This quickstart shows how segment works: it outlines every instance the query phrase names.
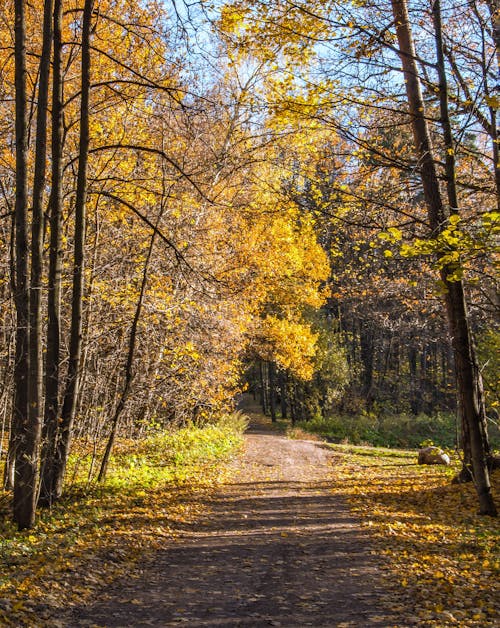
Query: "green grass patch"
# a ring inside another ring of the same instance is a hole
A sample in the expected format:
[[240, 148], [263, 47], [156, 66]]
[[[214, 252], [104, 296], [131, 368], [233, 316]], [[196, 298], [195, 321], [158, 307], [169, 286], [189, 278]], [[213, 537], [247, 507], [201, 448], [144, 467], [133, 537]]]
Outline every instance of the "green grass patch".
[[378, 415], [366, 413], [355, 416], [345, 415], [326, 418], [315, 418], [311, 420], [298, 423], [297, 427], [318, 435], [333, 443], [369, 444], [378, 447], [419, 448], [424, 441], [431, 442], [443, 447], [450, 448], [454, 446], [456, 442], [457, 426], [455, 416], [451, 414], [439, 413], [433, 417], [422, 415], [414, 416], [409, 414], [389, 415]]

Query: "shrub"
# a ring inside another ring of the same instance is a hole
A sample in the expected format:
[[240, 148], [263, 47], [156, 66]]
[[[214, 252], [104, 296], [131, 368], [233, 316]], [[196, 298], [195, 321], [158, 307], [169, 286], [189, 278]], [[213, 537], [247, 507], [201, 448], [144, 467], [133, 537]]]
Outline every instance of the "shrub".
[[418, 448], [423, 440], [430, 439], [444, 447], [453, 447], [457, 440], [457, 427], [455, 414], [449, 413], [437, 413], [434, 417], [423, 414], [416, 416], [409, 414], [389, 414], [361, 413], [355, 416], [345, 415], [338, 415], [326, 418], [315, 418], [309, 421], [299, 423], [298, 427], [306, 431], [320, 435], [332, 442], [346, 442], [354, 444], [360, 444], [364, 443], [376, 446], [391, 447], [403, 447]]

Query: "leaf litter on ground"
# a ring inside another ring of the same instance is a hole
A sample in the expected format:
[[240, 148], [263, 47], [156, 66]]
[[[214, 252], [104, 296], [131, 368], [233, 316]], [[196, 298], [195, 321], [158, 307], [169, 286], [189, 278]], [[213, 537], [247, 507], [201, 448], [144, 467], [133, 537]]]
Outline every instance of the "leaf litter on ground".
[[[459, 468], [457, 457], [451, 467], [417, 465], [417, 452], [345, 445], [328, 445], [338, 454], [333, 490], [347, 497], [352, 509], [370, 531], [374, 552], [381, 556], [390, 593], [385, 603], [392, 609], [404, 611], [410, 623], [421, 626], [498, 626], [500, 618], [500, 519], [477, 515], [477, 498], [473, 484], [452, 484], [451, 480]], [[492, 474], [492, 487], [497, 500], [500, 496], [500, 474], [498, 470]]]
[[[0, 624], [8, 626], [57, 626], [57, 611], [88, 599], [118, 577], [141, 577], [141, 564], [186, 525], [200, 517], [206, 509], [206, 499], [226, 477], [227, 462], [241, 444], [240, 434], [216, 428], [177, 434], [160, 434], [144, 441], [120, 441], [115, 451], [114, 461], [108, 480], [103, 487], [85, 486], [91, 452], [82, 444], [73, 459], [73, 485], [66, 498], [50, 511], [42, 512], [35, 529], [20, 533], [8, 521], [7, 494], [0, 495]], [[369, 531], [374, 553], [381, 556], [389, 593], [384, 601], [389, 608], [404, 613], [410, 626], [498, 626], [500, 589], [499, 520], [476, 515], [477, 503], [473, 486], [450, 484], [456, 468], [417, 466], [417, 452], [345, 445], [328, 445], [337, 453], [332, 478], [332, 491], [344, 495]], [[499, 471], [492, 477], [495, 496], [500, 494]]]
[[89, 599], [109, 583], [122, 576], [139, 577], [141, 564], [169, 540], [174, 538], [182, 527], [196, 519], [206, 508], [206, 499], [224, 479], [229, 461], [242, 445], [241, 432], [228, 424], [224, 426], [193, 427], [173, 432], [160, 433], [140, 441], [120, 440], [116, 446], [110, 471], [104, 486], [86, 485], [91, 460], [92, 446], [76, 443], [69, 475], [74, 479], [66, 496], [50, 510], [40, 511], [36, 525], [32, 530], [18, 532], [10, 521], [8, 493], [0, 493], [0, 625], [22, 627], [57, 627], [60, 610]]

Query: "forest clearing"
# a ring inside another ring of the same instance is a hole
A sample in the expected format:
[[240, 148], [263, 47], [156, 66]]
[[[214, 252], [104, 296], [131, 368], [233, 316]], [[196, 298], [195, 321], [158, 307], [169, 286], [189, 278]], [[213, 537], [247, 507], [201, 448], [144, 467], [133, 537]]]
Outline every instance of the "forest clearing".
[[[28, 626], [121, 621], [263, 625], [366, 625], [493, 625], [498, 617], [498, 486], [500, 435], [499, 235], [500, 231], [500, 10], [493, 0], [6, 0], [0, 5], [0, 559], [0, 622]], [[195, 571], [198, 542], [207, 546], [199, 558], [214, 578], [198, 585], [188, 563], [181, 607], [163, 587], [164, 575], [183, 587], [176, 556], [185, 554]], [[219, 538], [225, 538], [234, 579], [215, 589], [225, 567]], [[243, 398], [251, 417], [250, 432], [239, 409]], [[422, 464], [424, 454], [438, 457], [443, 466]], [[341, 569], [348, 554], [353, 559], [349, 579]], [[205, 606], [208, 590], [218, 597], [215, 606]], [[130, 591], [129, 603], [117, 590]]]

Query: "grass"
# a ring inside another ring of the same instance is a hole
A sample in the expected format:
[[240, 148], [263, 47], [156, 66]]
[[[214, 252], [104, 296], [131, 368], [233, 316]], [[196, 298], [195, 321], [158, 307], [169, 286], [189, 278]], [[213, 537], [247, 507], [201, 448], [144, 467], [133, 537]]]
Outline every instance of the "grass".
[[[308, 421], [297, 423], [295, 428], [300, 428], [307, 432], [316, 434], [334, 443], [369, 444], [379, 447], [418, 448], [424, 441], [435, 443], [444, 448], [453, 448], [457, 440], [457, 427], [455, 414], [447, 413], [438, 413], [435, 417], [422, 414], [415, 416], [408, 414], [386, 414], [364, 413], [359, 415], [341, 415], [325, 418], [314, 418]], [[497, 425], [490, 423], [490, 441], [493, 447], [500, 447], [500, 432]]]
[[82, 603], [98, 589], [120, 576], [133, 576], [135, 563], [148, 559], [152, 552], [177, 535], [179, 530], [204, 512], [206, 497], [224, 477], [228, 460], [241, 446], [245, 419], [240, 415], [222, 418], [218, 424], [201, 427], [192, 426], [175, 431], [153, 434], [140, 441], [118, 440], [106, 481], [101, 487], [87, 482], [92, 455], [87, 447], [77, 444], [72, 456], [68, 476], [72, 478], [71, 486], [64, 499], [49, 511], [41, 511], [34, 529], [18, 533], [10, 520], [9, 495], [0, 493], [0, 626], [55, 626], [57, 613], [73, 603]]

